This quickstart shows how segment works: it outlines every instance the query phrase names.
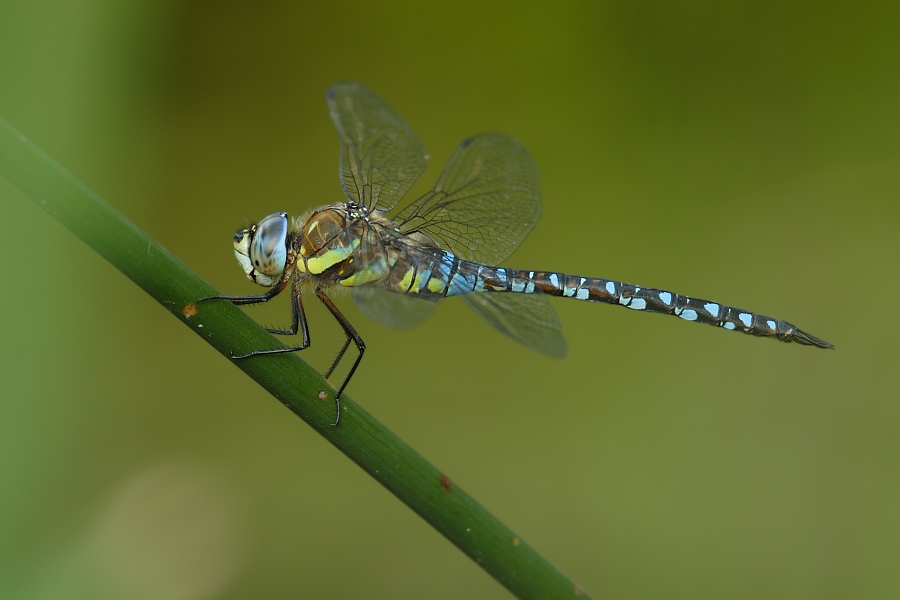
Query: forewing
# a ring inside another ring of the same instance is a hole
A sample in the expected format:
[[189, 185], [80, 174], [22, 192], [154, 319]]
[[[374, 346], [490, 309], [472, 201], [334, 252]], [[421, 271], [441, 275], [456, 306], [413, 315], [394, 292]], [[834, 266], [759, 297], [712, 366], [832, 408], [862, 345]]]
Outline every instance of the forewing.
[[327, 99], [329, 110], [339, 136], [341, 145], [341, 162], [340, 175], [342, 187], [350, 200], [372, 209], [387, 211], [394, 207], [425, 169], [428, 158], [423, 144], [402, 118], [384, 101], [362, 85], [348, 82], [335, 84], [328, 90]]
[[387, 327], [394, 329], [406, 329], [414, 327], [429, 317], [437, 306], [437, 302], [420, 299], [412, 295], [391, 292], [386, 290], [363, 288], [355, 288], [352, 294], [353, 300], [364, 314], [373, 320]]
[[396, 218], [402, 233], [422, 232], [439, 245], [466, 260], [495, 265], [506, 259], [519, 245], [538, 221], [541, 211], [538, 170], [534, 162], [523, 146], [511, 137], [497, 134], [485, 134], [465, 140], [457, 149], [444, 169], [433, 190], [400, 212]]
[[566, 354], [567, 346], [556, 311], [545, 296], [486, 292], [461, 296], [473, 310], [499, 330], [523, 345], [553, 357], [561, 357]]

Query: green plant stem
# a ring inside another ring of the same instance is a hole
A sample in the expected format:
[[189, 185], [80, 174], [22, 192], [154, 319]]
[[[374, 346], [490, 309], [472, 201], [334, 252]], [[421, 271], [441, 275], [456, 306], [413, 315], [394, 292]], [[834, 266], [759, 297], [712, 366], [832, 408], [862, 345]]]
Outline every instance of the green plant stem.
[[[344, 394], [340, 426], [331, 427], [334, 416], [333, 391], [323, 378], [293, 353], [256, 359], [231, 361], [439, 531], [518, 598], [555, 598], [588, 597], [578, 587], [453, 482]], [[171, 313], [226, 357], [259, 347], [272, 347], [279, 342], [229, 302], [203, 303], [192, 317], [190, 307], [198, 298], [217, 294], [209, 285], [0, 118], [0, 173], [144, 290]], [[329, 396], [325, 403], [316, 398], [324, 390]]]

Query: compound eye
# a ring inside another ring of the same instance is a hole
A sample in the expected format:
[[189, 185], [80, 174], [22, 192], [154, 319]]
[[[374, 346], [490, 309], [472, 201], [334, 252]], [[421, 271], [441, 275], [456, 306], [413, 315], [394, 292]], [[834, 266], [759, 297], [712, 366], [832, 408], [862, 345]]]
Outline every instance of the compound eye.
[[250, 244], [250, 258], [254, 269], [259, 273], [270, 276], [279, 276], [285, 270], [287, 255], [287, 247], [288, 221], [286, 213], [275, 213], [266, 217], [258, 224]]

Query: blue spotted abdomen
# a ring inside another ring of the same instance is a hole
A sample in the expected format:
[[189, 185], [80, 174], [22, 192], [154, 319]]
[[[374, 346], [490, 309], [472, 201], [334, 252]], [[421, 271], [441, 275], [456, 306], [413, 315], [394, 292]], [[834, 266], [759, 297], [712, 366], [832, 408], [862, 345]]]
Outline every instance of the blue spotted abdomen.
[[673, 315], [683, 320], [703, 323], [758, 336], [774, 338], [783, 341], [828, 348], [832, 345], [800, 330], [790, 323], [741, 309], [706, 300], [689, 297], [660, 289], [648, 288], [607, 279], [576, 276], [552, 272], [526, 271], [487, 266], [455, 260], [445, 295], [504, 292], [547, 295], [617, 305], [640, 311]]

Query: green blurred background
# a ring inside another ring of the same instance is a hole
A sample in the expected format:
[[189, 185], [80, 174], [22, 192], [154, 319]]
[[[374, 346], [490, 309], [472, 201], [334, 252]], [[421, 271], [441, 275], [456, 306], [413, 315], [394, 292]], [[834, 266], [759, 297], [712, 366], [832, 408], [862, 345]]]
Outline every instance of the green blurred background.
[[[337, 300], [370, 347], [348, 393], [597, 598], [900, 598], [900, 320], [894, 315], [900, 292], [900, 9], [896, 3], [539, 3], [292, 3], [36, 2], [1, 0], [0, 5], [0, 115], [224, 293], [256, 292], [233, 259], [230, 237], [238, 226], [280, 209], [294, 213], [339, 200], [337, 139], [323, 100], [326, 88], [337, 80], [359, 80], [391, 103], [428, 145], [432, 164], [410, 196], [426, 191], [460, 139], [485, 130], [509, 133], [524, 143], [540, 166], [545, 207], [542, 222], [507, 265], [614, 278], [720, 301], [789, 320], [838, 347], [829, 352], [757, 339], [612, 307], [557, 301], [570, 348], [566, 360], [551, 360], [510, 342], [453, 300], [417, 330], [394, 333], [364, 319], [347, 298]], [[8, 183], [0, 179], [0, 245], [6, 273], [0, 298], [0, 598], [505, 598], [508, 593], [438, 534]], [[314, 345], [303, 357], [323, 370], [344, 337], [319, 303], [308, 302]], [[250, 312], [265, 323], [286, 323], [289, 305], [284, 301]]]

